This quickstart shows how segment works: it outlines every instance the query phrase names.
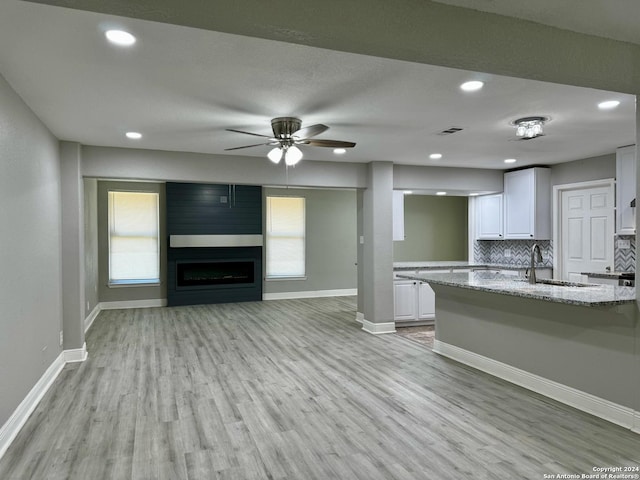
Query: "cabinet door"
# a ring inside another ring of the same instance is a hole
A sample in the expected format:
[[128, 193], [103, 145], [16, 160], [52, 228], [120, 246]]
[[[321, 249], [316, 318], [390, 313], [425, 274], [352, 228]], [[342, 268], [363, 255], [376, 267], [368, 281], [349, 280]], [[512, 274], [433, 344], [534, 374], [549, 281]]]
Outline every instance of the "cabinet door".
[[528, 239], [533, 238], [534, 220], [534, 215], [533, 208], [535, 199], [534, 194], [534, 178], [532, 170], [522, 170], [505, 174], [504, 178], [505, 224], [505, 238], [510, 239]]
[[394, 281], [394, 320], [412, 320], [416, 319], [416, 306], [417, 302], [416, 297], [416, 281], [406, 280]]
[[503, 239], [503, 194], [481, 196], [477, 198], [477, 235], [477, 239]]
[[632, 235], [636, 233], [635, 216], [635, 207], [631, 207], [631, 203], [636, 197], [636, 170], [635, 145], [629, 147], [619, 148], [616, 153], [616, 232], [619, 234], [625, 234]]
[[418, 287], [418, 319], [435, 319], [435, 294], [429, 284], [424, 282], [419, 282]]

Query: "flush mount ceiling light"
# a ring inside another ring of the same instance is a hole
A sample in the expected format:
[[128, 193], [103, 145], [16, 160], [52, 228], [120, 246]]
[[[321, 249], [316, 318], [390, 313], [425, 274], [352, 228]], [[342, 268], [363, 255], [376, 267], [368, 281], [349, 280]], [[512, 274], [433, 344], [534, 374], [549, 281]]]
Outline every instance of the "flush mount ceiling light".
[[539, 136], [543, 136], [543, 126], [549, 119], [548, 117], [538, 116], [534, 116], [530, 117], [524, 117], [511, 122], [516, 128], [516, 135], [522, 139], [527, 140], [535, 138]]
[[470, 92], [477, 91], [483, 88], [484, 84], [483, 82], [479, 81], [469, 81], [460, 85], [460, 87], [463, 91]]
[[434, 160], [441, 159], [443, 155], [439, 153], [434, 153], [429, 155], [429, 158]]
[[602, 110], [607, 110], [615, 108], [620, 104], [620, 101], [614, 100], [610, 100], [612, 101], [605, 101], [598, 104], [598, 108]]
[[126, 137], [130, 139], [140, 139], [142, 138], [142, 134], [138, 132], [129, 131], [131, 132], [125, 132]]
[[136, 37], [129, 33], [125, 31], [121, 30], [109, 30], [105, 32], [106, 38], [112, 43], [121, 46], [129, 46], [133, 45], [136, 41]]
[[505, 163], [509, 164], [516, 163], [517, 160], [513, 158], [508, 158], [510, 159], [505, 159], [504, 162]]
[[438, 191], [440, 192], [436, 192], [436, 195], [441, 196], [447, 195], [447, 192], [443, 191]]
[[478, 196], [478, 193], [470, 193], [469, 196]]
[[334, 154], [341, 155], [347, 152], [345, 148], [335, 148], [333, 151]]

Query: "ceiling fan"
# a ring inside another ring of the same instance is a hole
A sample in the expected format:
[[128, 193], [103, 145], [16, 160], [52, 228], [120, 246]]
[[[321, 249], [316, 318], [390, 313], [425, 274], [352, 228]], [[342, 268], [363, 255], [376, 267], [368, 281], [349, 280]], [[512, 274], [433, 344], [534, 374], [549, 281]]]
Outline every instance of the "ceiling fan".
[[227, 151], [266, 145], [271, 145], [275, 147], [267, 155], [270, 160], [277, 164], [284, 158], [286, 165], [290, 166], [294, 165], [300, 161], [302, 157], [302, 152], [297, 145], [303, 145], [334, 148], [353, 148], [356, 144], [352, 142], [324, 139], [314, 139], [312, 138], [328, 130], [328, 126], [321, 124], [317, 124], [302, 128], [300, 119], [293, 117], [279, 117], [271, 120], [271, 125], [273, 132], [273, 136], [265, 135], [228, 128], [225, 130], [239, 133], [266, 138], [268, 140], [262, 143], [224, 149]]

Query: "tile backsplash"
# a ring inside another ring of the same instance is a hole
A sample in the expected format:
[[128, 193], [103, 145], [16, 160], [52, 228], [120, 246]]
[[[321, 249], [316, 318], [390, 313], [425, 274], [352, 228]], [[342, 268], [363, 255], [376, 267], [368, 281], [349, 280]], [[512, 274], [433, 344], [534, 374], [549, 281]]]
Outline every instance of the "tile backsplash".
[[[474, 245], [474, 263], [483, 263], [513, 265], [529, 265], [531, 249], [535, 242], [540, 246], [543, 259], [542, 266], [553, 268], [553, 248], [552, 241], [510, 240], [475, 240]], [[636, 243], [634, 235], [619, 235], [614, 238], [614, 263], [613, 267], [615, 271], [635, 271], [635, 255]], [[618, 240], [628, 240], [631, 248], [618, 248]], [[506, 250], [510, 250], [510, 257], [506, 256]]]
[[[635, 271], [635, 235], [620, 235], [615, 237], [614, 244], [614, 269], [617, 271]], [[618, 240], [629, 240], [630, 244], [630, 248], [618, 248]]]
[[[543, 262], [536, 265], [553, 268], [553, 253], [552, 242], [549, 240], [542, 240], [538, 241], [530, 240], [476, 240], [474, 243], [474, 263], [511, 265], [515, 266], [528, 265], [530, 262], [531, 249], [536, 242], [539, 246], [543, 257]], [[505, 254], [510, 252], [510, 257]]]

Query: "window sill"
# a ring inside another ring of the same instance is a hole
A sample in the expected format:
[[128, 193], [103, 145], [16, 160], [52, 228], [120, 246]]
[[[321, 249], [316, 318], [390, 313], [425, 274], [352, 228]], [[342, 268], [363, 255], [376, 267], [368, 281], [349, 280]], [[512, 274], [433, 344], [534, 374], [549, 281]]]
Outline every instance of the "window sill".
[[140, 287], [152, 287], [161, 286], [161, 281], [152, 279], [150, 280], [127, 280], [111, 282], [107, 284], [108, 288], [117, 288]]
[[269, 282], [272, 281], [286, 281], [307, 280], [307, 276], [293, 276], [289, 277], [265, 277], [265, 281]]

